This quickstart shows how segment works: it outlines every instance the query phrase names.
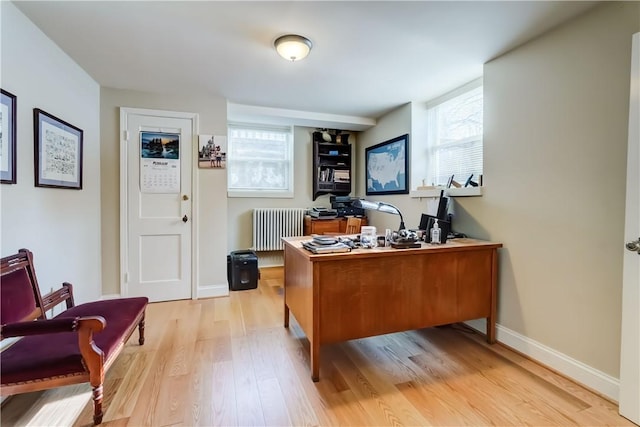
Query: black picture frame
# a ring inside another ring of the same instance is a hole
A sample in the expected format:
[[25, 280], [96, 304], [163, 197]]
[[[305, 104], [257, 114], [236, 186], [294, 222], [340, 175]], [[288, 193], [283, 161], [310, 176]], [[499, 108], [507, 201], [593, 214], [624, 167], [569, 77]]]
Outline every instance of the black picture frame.
[[0, 182], [4, 184], [16, 184], [16, 169], [17, 157], [16, 153], [17, 139], [16, 135], [17, 129], [16, 123], [17, 105], [17, 98], [18, 97], [0, 88], [0, 121], [1, 125], [0, 132]]
[[74, 189], [78, 190], [82, 189], [83, 149], [83, 130], [38, 108], [33, 108], [34, 128], [35, 186], [40, 187]]
[[405, 134], [364, 149], [365, 151], [365, 177], [366, 195], [409, 194], [409, 164], [408, 160], [409, 138], [409, 134]]

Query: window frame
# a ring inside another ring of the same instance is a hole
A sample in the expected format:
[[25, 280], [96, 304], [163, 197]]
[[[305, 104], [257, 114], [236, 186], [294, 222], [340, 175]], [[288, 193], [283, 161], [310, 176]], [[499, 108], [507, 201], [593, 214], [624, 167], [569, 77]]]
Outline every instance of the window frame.
[[[432, 182], [435, 178], [435, 159], [433, 153], [440, 150], [445, 150], [452, 147], [462, 145], [471, 142], [480, 141], [480, 147], [483, 172], [484, 174], [484, 142], [483, 140], [484, 128], [480, 134], [460, 139], [450, 143], [452, 145], [438, 149], [434, 140], [439, 129], [433, 127], [433, 121], [435, 117], [434, 109], [458, 97], [483, 87], [483, 79], [481, 77], [426, 103], [426, 116], [427, 120], [426, 131], [427, 138], [422, 150], [421, 156], [426, 162], [427, 168], [426, 168], [428, 185], [435, 184], [435, 186], [445, 184], [440, 182]], [[461, 180], [466, 180], [469, 176], [460, 177], [455, 175], [454, 179], [462, 184]], [[480, 178], [474, 174], [474, 181], [477, 183]], [[483, 95], [483, 110], [484, 108], [484, 93]]]
[[[412, 118], [411, 132], [413, 137], [410, 162], [411, 166], [411, 197], [437, 197], [442, 189], [450, 196], [477, 196], [482, 195], [482, 187], [447, 187], [448, 182], [432, 182], [431, 176], [436, 175], [429, 173], [431, 169], [430, 145], [431, 141], [429, 133], [434, 132], [431, 126], [429, 116], [433, 108], [449, 101], [459, 96], [483, 86], [483, 78], [479, 77], [455, 89], [429, 101], [413, 105], [411, 112]], [[454, 180], [463, 184], [468, 177], [455, 176]], [[484, 144], [484, 128], [480, 135], [481, 143]], [[484, 167], [484, 146], [481, 150], [483, 169]], [[484, 91], [483, 93], [483, 117], [484, 115]], [[474, 181], [478, 183], [478, 177], [474, 175]]]
[[[294, 127], [290, 125], [283, 126], [241, 122], [228, 122], [227, 127], [228, 152], [227, 161], [227, 196], [231, 198], [294, 198]], [[288, 173], [285, 174], [287, 181], [287, 188], [282, 190], [256, 189], [249, 189], [231, 188], [231, 179], [230, 175], [233, 168], [234, 157], [232, 147], [233, 142], [232, 133], [233, 129], [251, 130], [260, 131], [281, 132], [287, 134], [287, 148], [286, 150], [288, 158], [282, 161], [288, 163]]]

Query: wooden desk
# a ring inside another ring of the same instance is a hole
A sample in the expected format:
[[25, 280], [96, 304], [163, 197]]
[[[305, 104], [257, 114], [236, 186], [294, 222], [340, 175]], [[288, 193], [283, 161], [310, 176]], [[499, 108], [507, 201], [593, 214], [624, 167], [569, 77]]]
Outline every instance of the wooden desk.
[[395, 249], [388, 247], [369, 249], [358, 249], [345, 253], [315, 255], [302, 248], [301, 243], [310, 237], [283, 237], [285, 245], [284, 326], [288, 328], [290, 312], [294, 315], [310, 342], [311, 377], [318, 382], [320, 345], [330, 343], [481, 318], [487, 318], [487, 342], [495, 343], [495, 328], [498, 261], [497, 250], [503, 244], [467, 239], [450, 240], [444, 245], [423, 244], [419, 249]]

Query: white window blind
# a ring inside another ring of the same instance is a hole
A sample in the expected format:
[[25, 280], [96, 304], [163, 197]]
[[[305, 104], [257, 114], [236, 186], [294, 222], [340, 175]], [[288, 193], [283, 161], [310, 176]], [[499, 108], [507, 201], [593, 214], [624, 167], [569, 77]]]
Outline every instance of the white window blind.
[[462, 184], [473, 174], [476, 183], [483, 172], [483, 87], [479, 86], [432, 106], [428, 111], [428, 164], [429, 182], [438, 185], [446, 184], [449, 178], [454, 174], [454, 179]]
[[293, 141], [291, 127], [280, 127], [246, 124], [228, 124], [228, 197], [276, 197], [289, 198], [293, 197]]

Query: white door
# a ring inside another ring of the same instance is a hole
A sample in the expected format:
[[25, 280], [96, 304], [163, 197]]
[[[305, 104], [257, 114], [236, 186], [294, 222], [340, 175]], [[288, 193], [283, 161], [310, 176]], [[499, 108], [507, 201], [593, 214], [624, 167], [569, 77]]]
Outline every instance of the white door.
[[152, 301], [162, 301], [192, 298], [192, 159], [197, 131], [197, 114], [126, 108], [121, 108], [121, 281], [121, 295], [126, 296], [146, 296]]
[[621, 348], [619, 413], [640, 426], [640, 250], [638, 246], [640, 242], [640, 33], [636, 33], [633, 37], [629, 129], [625, 226], [625, 245], [624, 254]]

